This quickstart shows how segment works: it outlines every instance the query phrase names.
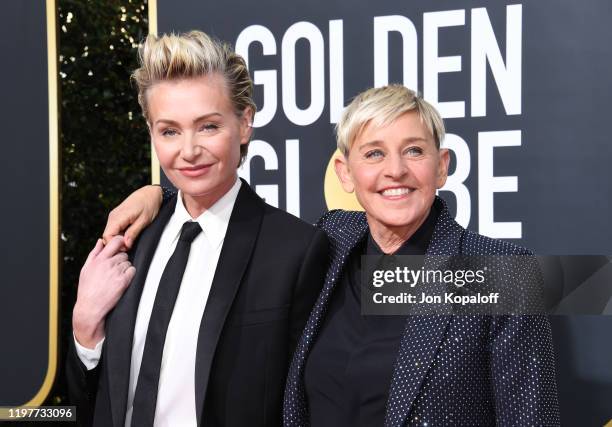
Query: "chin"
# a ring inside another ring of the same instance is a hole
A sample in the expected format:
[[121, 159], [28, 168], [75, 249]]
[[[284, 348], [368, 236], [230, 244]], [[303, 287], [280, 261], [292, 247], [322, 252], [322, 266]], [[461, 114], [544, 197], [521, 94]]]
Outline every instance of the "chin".
[[191, 188], [187, 187], [183, 189], [181, 189], [182, 193], [191, 197], [201, 197], [206, 196], [213, 192], [214, 192], [214, 188]]
[[179, 177], [174, 184], [176, 188], [181, 190], [185, 194], [194, 196], [207, 194], [213, 190], [217, 186], [213, 183], [209, 182], [204, 182], [196, 180], [185, 179], [184, 177]]
[[381, 215], [378, 219], [379, 222], [389, 228], [401, 228], [410, 227], [424, 220], [426, 216], [427, 212], [415, 212], [411, 209], [402, 209], [397, 211], [390, 214], [390, 212], [385, 212], [385, 215]]

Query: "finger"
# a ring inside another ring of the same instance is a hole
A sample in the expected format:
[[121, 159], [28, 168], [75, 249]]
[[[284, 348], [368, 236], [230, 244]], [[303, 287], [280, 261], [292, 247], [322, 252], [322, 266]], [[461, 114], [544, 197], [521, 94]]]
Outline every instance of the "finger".
[[124, 273], [124, 277], [126, 280], [126, 286], [130, 284], [135, 275], [136, 271], [136, 268], [133, 266], [129, 266]]
[[113, 237], [120, 235], [134, 220], [134, 216], [127, 214], [123, 214], [115, 209], [109, 214], [107, 222], [103, 234], [103, 241], [107, 244], [111, 241]]
[[84, 264], [84, 266], [88, 265], [93, 259], [97, 257], [100, 252], [104, 249], [104, 245], [101, 239], [98, 239], [95, 246], [94, 247], [90, 252]]
[[111, 265], [118, 265], [128, 260], [128, 256], [126, 252], [120, 252], [116, 254], [109, 260], [111, 261]]
[[128, 270], [128, 268], [132, 266], [132, 264], [128, 261], [123, 261], [117, 265], [117, 267], [120, 273], [123, 274]]
[[[126, 234], [125, 233], [123, 237], [124, 239], [124, 246], [126, 247], [126, 251], [131, 249], [132, 248], [133, 242], [132, 238], [128, 237], [130, 236]], [[127, 231], [126, 232], [127, 234]]]
[[123, 246], [123, 236], [114, 236], [104, 248], [100, 254], [100, 256], [109, 259], [111, 258], [119, 252]]
[[142, 231], [142, 230], [150, 223], [140, 216], [134, 223], [129, 226], [125, 232], [124, 237], [124, 242], [127, 248], [131, 249], [135, 240]]

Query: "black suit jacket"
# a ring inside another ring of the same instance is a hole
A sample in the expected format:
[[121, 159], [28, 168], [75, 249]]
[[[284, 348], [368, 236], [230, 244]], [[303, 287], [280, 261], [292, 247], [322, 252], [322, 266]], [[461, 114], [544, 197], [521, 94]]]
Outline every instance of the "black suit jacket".
[[[409, 315], [398, 350], [386, 405], [385, 426], [399, 427], [408, 426], [559, 426], [560, 421], [550, 323], [545, 315], [500, 316], [452, 315]], [[287, 380], [284, 409], [285, 427], [305, 427], [310, 425], [307, 399], [303, 376], [308, 355], [325, 319], [326, 308], [351, 254], [369, 230], [364, 213], [335, 210], [323, 215], [318, 224], [327, 234], [331, 242], [332, 256], [323, 289], [308, 321], [293, 358]], [[442, 199], [437, 196], [435, 202], [440, 213], [426, 254], [425, 265], [435, 269], [436, 264], [456, 255], [478, 256], [487, 255], [504, 255], [495, 266], [502, 274], [508, 290], [523, 279], [530, 283], [536, 264], [530, 252], [513, 244], [479, 235], [463, 228], [451, 217]], [[511, 261], [523, 255], [526, 261], [516, 265]]]
[[[208, 299], [200, 325], [195, 370], [195, 396], [198, 424], [204, 426], [280, 426], [283, 389], [291, 355], [323, 282], [328, 256], [328, 241], [324, 233], [285, 212], [267, 205], [243, 182], [232, 213]], [[87, 371], [79, 359], [73, 344], [67, 358], [67, 372], [70, 397], [77, 406], [77, 417], [82, 424], [101, 426], [123, 426], [125, 420], [133, 333], [139, 301], [149, 267], [161, 234], [175, 207], [176, 196], [163, 206], [154, 222], [143, 232], [130, 256], [137, 271], [131, 284], [106, 320], [106, 338], [100, 363], [91, 371]]]

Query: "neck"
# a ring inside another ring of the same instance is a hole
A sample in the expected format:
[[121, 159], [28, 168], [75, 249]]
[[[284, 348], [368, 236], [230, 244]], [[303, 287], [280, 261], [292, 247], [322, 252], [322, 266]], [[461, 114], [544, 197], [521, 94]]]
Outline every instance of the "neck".
[[236, 175], [236, 179], [232, 180], [225, 184], [216, 188], [210, 192], [203, 194], [195, 195], [182, 192], [182, 200], [187, 211], [192, 218], [192, 219], [196, 219], [206, 211], [209, 209], [231, 189], [236, 181], [237, 177]]
[[401, 226], [390, 226], [384, 225], [370, 219], [369, 215], [366, 214], [371, 235], [373, 239], [385, 255], [386, 254], [393, 254], [418, 230], [425, 221], [429, 214], [429, 210], [418, 223]]

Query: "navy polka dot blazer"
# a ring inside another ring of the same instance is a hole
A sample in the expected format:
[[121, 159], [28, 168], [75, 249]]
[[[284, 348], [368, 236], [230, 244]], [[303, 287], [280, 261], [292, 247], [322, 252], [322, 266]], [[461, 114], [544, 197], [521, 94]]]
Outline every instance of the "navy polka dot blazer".
[[[409, 315], [397, 355], [386, 407], [385, 426], [480, 426], [491, 425], [514, 426], [554, 426], [560, 423], [550, 325], [545, 315], [515, 316], [481, 316]], [[330, 237], [332, 256], [323, 289], [314, 307], [298, 345], [291, 364], [286, 387], [283, 412], [285, 426], [309, 426], [308, 407], [303, 378], [306, 360], [323, 322], [330, 298], [351, 253], [369, 229], [364, 213], [335, 210], [323, 215], [318, 224]], [[435, 202], [440, 212], [428, 250], [427, 255], [531, 255], [528, 251], [510, 243], [488, 238], [464, 229], [451, 217], [443, 200], [437, 197]], [[530, 273], [508, 269], [508, 277], [513, 280]]]

